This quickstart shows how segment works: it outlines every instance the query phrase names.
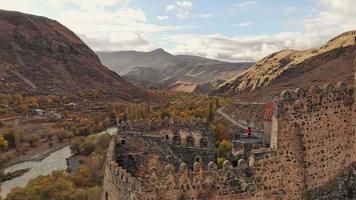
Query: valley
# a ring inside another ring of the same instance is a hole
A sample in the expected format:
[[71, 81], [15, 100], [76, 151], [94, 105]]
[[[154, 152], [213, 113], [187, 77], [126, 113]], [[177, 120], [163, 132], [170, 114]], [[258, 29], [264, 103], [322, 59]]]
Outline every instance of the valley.
[[157, 49], [149, 52], [97, 52], [102, 62], [110, 69], [122, 75], [135, 85], [147, 88], [166, 89], [189, 93], [194, 92], [194, 90], [189, 89], [177, 88], [177, 85], [188, 84], [192, 87], [205, 88], [196, 90], [200, 93], [209, 93], [227, 80], [231, 79], [239, 75], [254, 63], [248, 62], [232, 63], [209, 59], [197, 56], [179, 55], [173, 55], [162, 49]]

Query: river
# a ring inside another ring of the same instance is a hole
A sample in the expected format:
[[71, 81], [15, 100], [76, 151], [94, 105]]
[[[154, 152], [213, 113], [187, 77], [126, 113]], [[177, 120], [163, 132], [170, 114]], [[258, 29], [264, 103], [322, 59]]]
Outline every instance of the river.
[[[12, 189], [16, 187], [25, 187], [31, 179], [33, 179], [41, 175], [49, 175], [54, 171], [63, 170], [67, 169], [66, 159], [72, 155], [69, 146], [63, 148], [51, 153], [48, 157], [40, 161], [29, 161], [16, 164], [6, 168], [3, 173], [7, 173], [23, 169], [31, 169], [21, 176], [12, 179], [1, 183], [0, 187], [1, 189], [0, 196], [4, 199]], [[116, 128], [108, 128], [107, 130], [98, 134], [108, 133], [111, 135], [115, 134], [117, 130]]]

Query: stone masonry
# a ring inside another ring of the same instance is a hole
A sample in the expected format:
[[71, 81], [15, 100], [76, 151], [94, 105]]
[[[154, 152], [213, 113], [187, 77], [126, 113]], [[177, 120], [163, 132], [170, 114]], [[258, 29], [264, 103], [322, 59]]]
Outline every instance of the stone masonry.
[[[209, 132], [203, 129], [181, 128], [172, 128], [172, 123], [150, 132], [136, 133], [121, 132], [111, 141], [107, 156], [103, 192], [103, 200], [155, 200], [159, 199], [170, 200], [230, 200], [234, 199], [265, 200], [286, 199], [290, 200], [311, 199], [356, 199], [355, 176], [356, 150], [355, 122], [356, 116], [355, 87], [340, 83], [335, 86], [327, 85], [322, 88], [314, 85], [307, 90], [298, 89], [293, 92], [287, 91], [282, 92], [278, 101], [273, 115], [270, 148], [262, 148], [251, 151], [247, 161], [241, 159], [234, 168], [229, 160], [225, 161], [221, 170], [214, 162], [214, 147], [210, 144]], [[129, 162], [131, 158], [139, 167], [130, 167]], [[186, 153], [176, 153], [183, 149], [188, 149]], [[190, 152], [195, 152], [194, 157], [189, 157]], [[151, 163], [156, 163], [155, 167], [150, 167]]]

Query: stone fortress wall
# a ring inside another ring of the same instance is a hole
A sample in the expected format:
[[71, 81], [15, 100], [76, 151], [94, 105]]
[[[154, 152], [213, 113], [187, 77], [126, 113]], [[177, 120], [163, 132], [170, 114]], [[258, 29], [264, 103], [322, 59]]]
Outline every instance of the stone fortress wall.
[[210, 162], [205, 170], [201, 162], [195, 162], [191, 171], [186, 163], [181, 163], [177, 170], [175, 166], [169, 165], [163, 166], [160, 174], [154, 172], [146, 177], [137, 178], [133, 176], [116, 163], [115, 146], [120, 145], [121, 138], [117, 137], [109, 143], [111, 149], [108, 153], [107, 158], [104, 185], [104, 190], [103, 199], [137, 199], [141, 200], [172, 199], [220, 199], [221, 196], [230, 195], [241, 193], [246, 190], [248, 179], [248, 166], [246, 162], [241, 161], [238, 167], [233, 167], [229, 161], [225, 161], [222, 169], [218, 169], [214, 162]]
[[[263, 200], [276, 199], [309, 199], [317, 191], [322, 191], [325, 186], [338, 180], [345, 172], [350, 171], [351, 176], [355, 177], [355, 171], [352, 167], [356, 160], [355, 112], [356, 112], [354, 87], [348, 87], [344, 84], [340, 83], [335, 86], [327, 85], [323, 88], [313, 86], [308, 90], [298, 89], [294, 92], [286, 91], [282, 92], [275, 111], [272, 124], [271, 147], [253, 150], [248, 161], [240, 160], [237, 167], [233, 167], [229, 161], [225, 161], [222, 169], [218, 169], [213, 161], [206, 166], [200, 162], [195, 162], [191, 170], [185, 162], [178, 166], [163, 166], [160, 174], [149, 174], [144, 178], [136, 178], [116, 163], [115, 146], [120, 143], [120, 135], [111, 141], [108, 153], [104, 183], [103, 200], [138, 199], [209, 199], [213, 200], [236, 199], [259, 199]], [[345, 199], [344, 194], [335, 194], [335, 198], [328, 199]], [[175, 134], [168, 135], [167, 141], [172, 144]], [[167, 135], [162, 135], [163, 142]], [[193, 147], [198, 147], [196, 143]]]
[[[355, 131], [352, 127], [355, 123], [355, 99], [354, 88], [348, 87], [344, 83], [340, 83], [335, 86], [327, 85], [322, 89], [316, 86], [309, 87], [309, 90], [298, 89], [294, 92], [285, 91], [281, 93], [281, 98], [277, 103], [277, 107], [274, 114], [271, 141], [271, 148], [276, 150], [276, 155], [272, 156], [267, 159], [257, 159], [251, 158], [250, 163], [254, 166], [256, 180], [262, 180], [256, 186], [261, 189], [255, 195], [256, 199], [274, 199], [278, 198], [287, 199], [308, 199], [311, 192], [326, 185], [335, 180], [346, 171], [351, 168], [352, 163], [355, 163], [356, 138]], [[262, 191], [261, 188], [267, 188]]]

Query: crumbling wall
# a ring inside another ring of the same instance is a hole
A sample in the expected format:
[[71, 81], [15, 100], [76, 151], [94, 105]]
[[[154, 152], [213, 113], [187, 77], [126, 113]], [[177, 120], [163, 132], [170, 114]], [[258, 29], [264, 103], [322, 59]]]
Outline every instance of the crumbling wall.
[[348, 169], [355, 160], [355, 133], [353, 127], [353, 118], [355, 111], [353, 107], [354, 103], [354, 89], [340, 82], [337, 86], [326, 85], [323, 89], [313, 85], [309, 90], [298, 89], [294, 92], [285, 91], [281, 93], [281, 98], [277, 105], [277, 109], [273, 121], [273, 127], [271, 141], [271, 147], [276, 149], [276, 156], [271, 158], [265, 159], [255, 162], [256, 172], [256, 177], [261, 178], [263, 183], [262, 186], [268, 188], [265, 192], [258, 192], [261, 198], [266, 199], [273, 199], [277, 196], [283, 196], [287, 195], [289, 199], [303, 199], [308, 198], [307, 192], [323, 186], [334, 180]]
[[134, 177], [119, 165], [116, 161], [115, 148], [118, 143], [118, 138], [114, 137], [111, 141], [108, 150], [106, 160], [105, 168], [105, 172], [103, 184], [103, 193], [102, 200], [137, 200], [136, 195], [140, 189], [140, 182]]
[[160, 174], [153, 173], [146, 178], [142, 180], [143, 185], [143, 189], [140, 194], [137, 195], [138, 198], [143, 200], [166, 199], [189, 199], [193, 200], [204, 199], [210, 199], [214, 200], [223, 199], [234, 199], [233, 197], [240, 194], [243, 194], [248, 188], [249, 177], [247, 175], [247, 163], [241, 161], [239, 166], [234, 168], [229, 161], [225, 161], [223, 169], [218, 169], [216, 164], [214, 162], [210, 162], [206, 170], [201, 163], [195, 161], [193, 170], [190, 170], [187, 164], [183, 163], [180, 166], [178, 171], [176, 171], [174, 166], [168, 165], [162, 169]]
[[161, 138], [161, 140], [168, 144], [176, 146], [190, 147], [197, 148], [209, 148], [212, 146], [211, 141], [212, 140], [211, 135], [209, 128], [209, 125], [202, 121], [185, 121], [177, 120], [179, 121], [170, 120], [167, 118], [162, 120], [143, 120], [131, 122], [121, 122], [118, 126], [118, 133], [123, 134], [132, 133], [137, 135], [140, 134], [147, 137], [156, 137], [156, 139]]

